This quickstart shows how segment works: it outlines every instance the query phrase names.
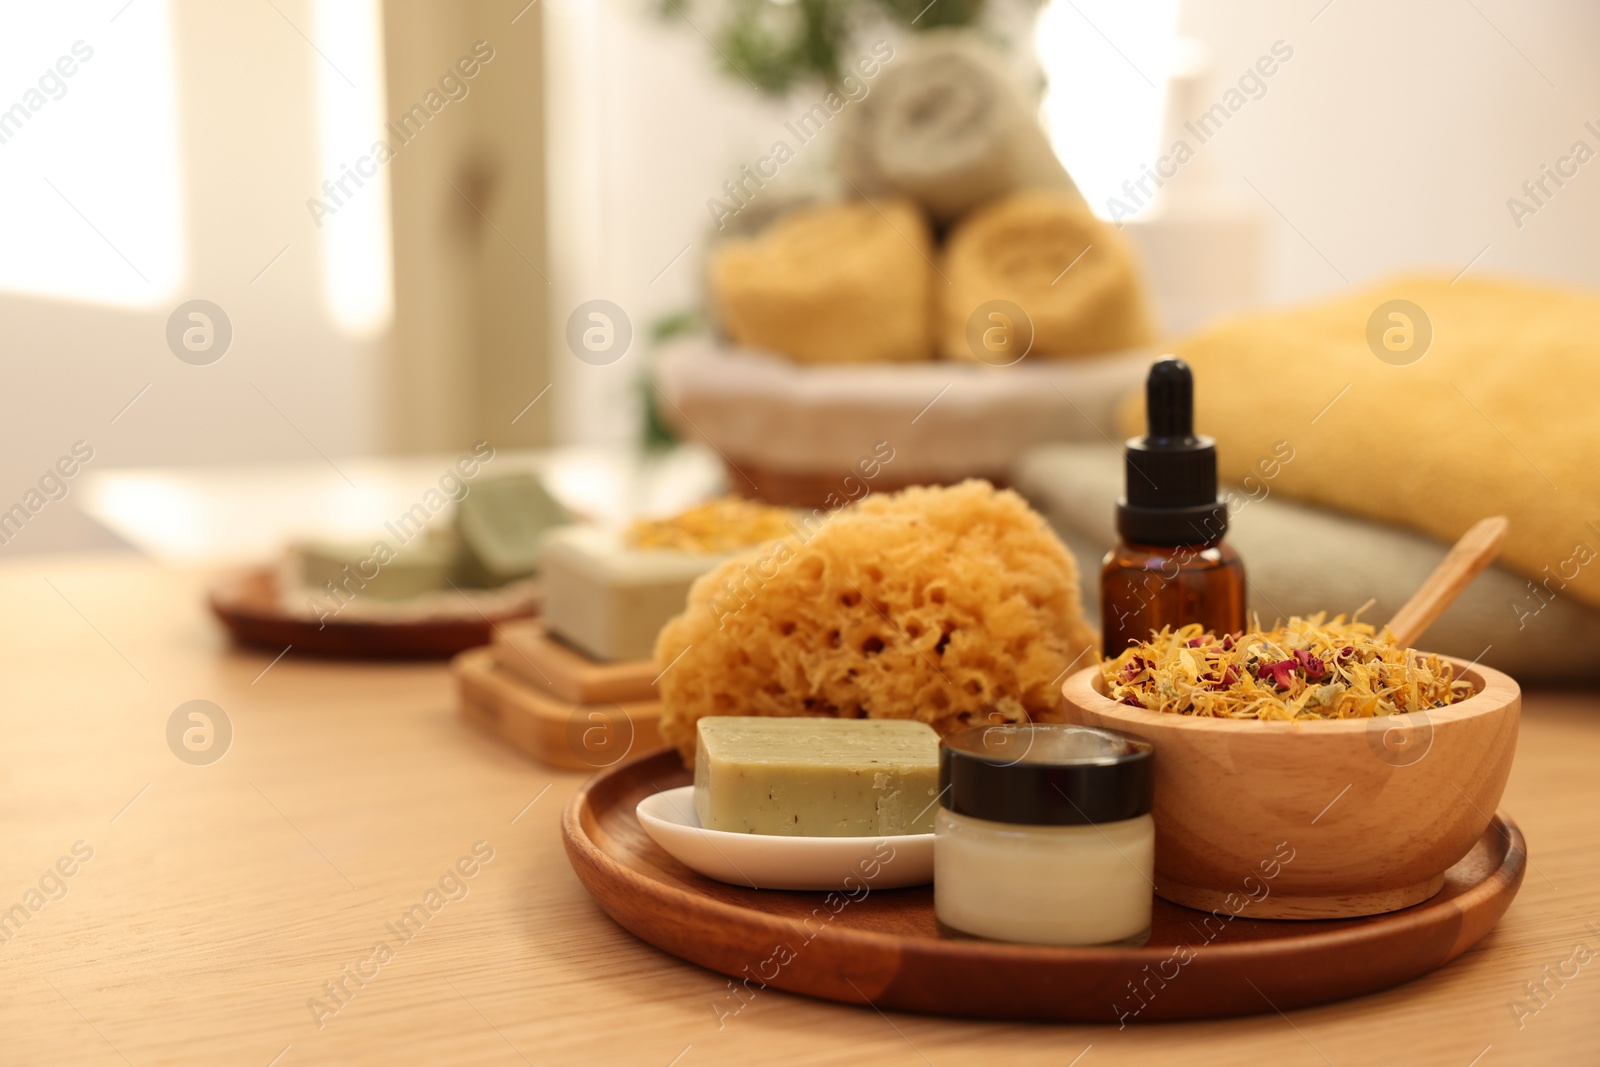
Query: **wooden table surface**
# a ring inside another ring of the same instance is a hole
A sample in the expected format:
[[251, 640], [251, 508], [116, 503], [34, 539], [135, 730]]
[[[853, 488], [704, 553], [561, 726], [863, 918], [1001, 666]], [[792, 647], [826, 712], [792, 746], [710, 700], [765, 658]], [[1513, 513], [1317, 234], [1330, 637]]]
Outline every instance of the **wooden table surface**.
[[[1290, 1015], [1126, 1028], [973, 1022], [881, 1013], [765, 991], [719, 1029], [715, 1012], [726, 980], [663, 955], [617, 928], [590, 900], [567, 865], [557, 816], [583, 777], [537, 766], [460, 724], [444, 666], [343, 664], [230, 649], [201, 606], [204, 576], [127, 557], [26, 558], [0, 566], [0, 600], [7, 608], [0, 658], [5, 753], [0, 798], [0, 974], [0, 1062], [22, 1064], [635, 1064], [1066, 1064], [1203, 1063], [1482, 1065], [1600, 1062], [1600, 961], [1564, 980], [1546, 978], [1583, 943], [1600, 952], [1600, 700], [1575, 694], [1531, 694], [1505, 807], [1526, 830], [1533, 869], [1498, 929], [1461, 960], [1404, 988]], [[177, 706], [199, 698], [221, 706], [234, 730], [227, 755], [208, 766], [183, 763], [167, 745], [167, 723]], [[433, 890], [438, 910], [403, 942], [390, 928]], [[352, 993], [339, 1005], [324, 988], [341, 979]], [[1543, 981], [1549, 992], [1531, 1001], [1524, 983]]]

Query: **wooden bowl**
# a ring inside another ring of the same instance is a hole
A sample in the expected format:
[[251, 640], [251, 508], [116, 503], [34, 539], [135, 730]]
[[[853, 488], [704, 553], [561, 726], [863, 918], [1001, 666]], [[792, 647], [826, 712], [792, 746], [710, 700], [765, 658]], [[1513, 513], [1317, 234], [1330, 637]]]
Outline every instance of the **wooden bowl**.
[[1418, 904], [1440, 891], [1445, 871], [1466, 855], [1490, 823], [1510, 773], [1520, 717], [1520, 689], [1512, 679], [1496, 670], [1452, 660], [1459, 676], [1473, 682], [1476, 694], [1453, 706], [1404, 716], [1329, 721], [1279, 722], [1201, 718], [1149, 711], [1110, 700], [1098, 665], [1075, 673], [1063, 685], [1068, 721], [1126, 732], [1155, 744], [1156, 893], [1167, 901], [1207, 911], [1236, 914], [1246, 899], [1251, 916], [1266, 918], [1340, 918], [1384, 913]]

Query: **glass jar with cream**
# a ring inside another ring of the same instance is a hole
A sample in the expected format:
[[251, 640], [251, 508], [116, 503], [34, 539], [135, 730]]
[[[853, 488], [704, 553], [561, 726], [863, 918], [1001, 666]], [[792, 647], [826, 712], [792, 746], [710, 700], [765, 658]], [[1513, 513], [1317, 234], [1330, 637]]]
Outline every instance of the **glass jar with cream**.
[[943, 738], [940, 751], [940, 806], [935, 819], [935, 913], [941, 924], [964, 933], [1005, 941], [1060, 945], [1092, 945], [1138, 938], [1149, 931], [1152, 907], [1154, 848], [1152, 744], [1109, 730], [1061, 724], [1006, 724], [971, 728]]

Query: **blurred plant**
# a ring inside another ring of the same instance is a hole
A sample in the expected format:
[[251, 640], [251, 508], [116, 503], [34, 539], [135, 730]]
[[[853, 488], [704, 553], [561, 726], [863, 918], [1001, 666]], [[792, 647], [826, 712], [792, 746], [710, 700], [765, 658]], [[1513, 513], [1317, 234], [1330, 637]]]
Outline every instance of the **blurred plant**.
[[698, 309], [685, 309], [659, 317], [650, 325], [650, 338], [653, 345], [659, 345], [671, 340], [704, 332], [708, 327], [703, 310]]
[[[674, 447], [681, 439], [662, 415], [652, 372], [647, 371], [639, 380], [643, 414], [642, 446], [649, 453]], [[688, 309], [666, 315], [653, 322], [650, 327], [650, 339], [653, 349], [672, 340], [705, 332], [709, 328], [704, 311], [696, 309]]]
[[[842, 54], [861, 25], [877, 17], [919, 32], [938, 28], [976, 25], [984, 13], [989, 0], [723, 0], [711, 5], [696, 4], [694, 0], [658, 0], [661, 15], [680, 18], [704, 34], [720, 54], [723, 68], [770, 95], [781, 95], [808, 78], [816, 78], [836, 87], [843, 72]], [[697, 21], [691, 19], [691, 7], [698, 16], [704, 6], [716, 8], [716, 13]]]

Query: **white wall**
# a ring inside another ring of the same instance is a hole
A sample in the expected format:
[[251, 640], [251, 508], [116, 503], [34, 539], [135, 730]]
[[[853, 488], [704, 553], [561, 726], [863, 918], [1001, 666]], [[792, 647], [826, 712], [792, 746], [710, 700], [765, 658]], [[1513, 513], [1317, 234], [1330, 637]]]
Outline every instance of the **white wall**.
[[1526, 275], [1590, 285], [1600, 284], [1600, 259], [1593, 247], [1600, 226], [1600, 160], [1590, 164], [1518, 230], [1505, 201], [1581, 136], [1600, 152], [1600, 138], [1582, 129], [1584, 120], [1600, 121], [1600, 70], [1592, 53], [1600, 35], [1600, 5], [1579, 2], [1367, 3], [1323, 0], [1186, 0], [1180, 30], [1210, 44], [1219, 74], [1242, 70], [1279, 38], [1295, 48], [1295, 57], [1271, 80], [1269, 94], [1240, 112], [1211, 144], [1223, 175], [1250, 196], [1247, 177], [1305, 237], [1268, 209], [1273, 233], [1268, 295], [1272, 301], [1301, 300], [1354, 284], [1413, 267], [1432, 267], [1455, 274], [1488, 246], [1472, 273]]

